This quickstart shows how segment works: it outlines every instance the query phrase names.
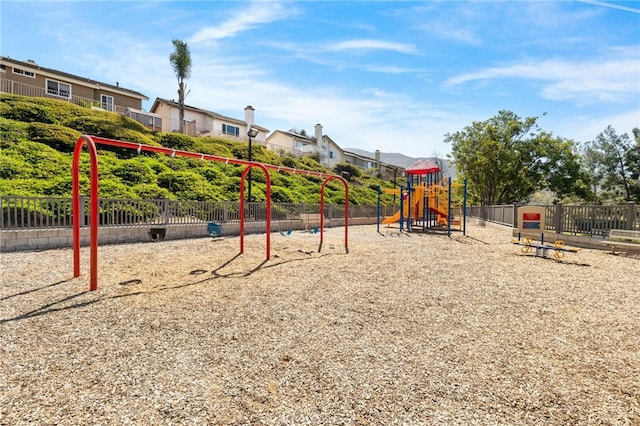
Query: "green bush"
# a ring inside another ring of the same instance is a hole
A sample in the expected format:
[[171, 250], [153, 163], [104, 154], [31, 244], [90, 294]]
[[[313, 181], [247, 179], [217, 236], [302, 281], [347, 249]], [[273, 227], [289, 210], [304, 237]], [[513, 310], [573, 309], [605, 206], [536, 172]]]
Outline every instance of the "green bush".
[[297, 198], [288, 188], [278, 187], [272, 187], [271, 196], [271, 201], [275, 203], [291, 203], [295, 202]]
[[0, 148], [6, 148], [13, 144], [29, 140], [27, 128], [28, 124], [10, 120], [0, 117]]
[[360, 169], [356, 167], [351, 164], [345, 163], [339, 163], [334, 167], [334, 171], [338, 176], [342, 176], [346, 178], [349, 182], [351, 179], [360, 177], [361, 173]]
[[46, 193], [47, 181], [41, 179], [27, 178], [17, 178], [15, 179], [0, 179], [0, 194], [16, 196], [41, 196]]
[[36, 122], [53, 124], [57, 122], [53, 109], [31, 101], [25, 100], [12, 100], [14, 101], [5, 102], [11, 107], [8, 109], [4, 108], [3, 116], [8, 119], [24, 122]]
[[73, 152], [77, 141], [80, 137], [81, 133], [70, 128], [58, 125], [41, 123], [33, 123], [27, 126], [27, 130], [30, 140], [42, 143], [61, 152]]
[[10, 179], [31, 177], [33, 173], [33, 166], [20, 158], [6, 155], [0, 152], [0, 178]]
[[166, 188], [162, 188], [155, 184], [142, 184], [134, 187], [133, 189], [138, 197], [144, 199], [159, 199], [170, 198], [170, 192]]
[[70, 174], [71, 164], [70, 156], [61, 153], [43, 144], [27, 141], [12, 146], [2, 151], [7, 156], [12, 156], [20, 158], [24, 161], [32, 165], [32, 177], [47, 178], [51, 178], [63, 172]]
[[232, 158], [233, 156], [228, 144], [221, 143], [218, 139], [208, 138], [196, 138], [193, 147], [193, 151], [195, 152], [213, 155], [226, 158]]
[[100, 197], [109, 198], [135, 198], [136, 194], [134, 190], [130, 186], [119, 181], [114, 179], [101, 179], [99, 183], [99, 191]]
[[156, 136], [157, 141], [161, 146], [177, 150], [192, 151], [194, 150], [194, 138], [190, 136], [177, 133], [163, 133]]
[[144, 162], [134, 158], [132, 159], [119, 162], [112, 170], [112, 174], [120, 179], [123, 183], [127, 183], [133, 185], [155, 183], [155, 175], [152, 168]]
[[298, 166], [297, 162], [295, 158], [288, 156], [286, 156], [281, 159], [284, 166], [290, 168], [298, 168]]
[[161, 174], [157, 177], [158, 181], [158, 186], [166, 189], [175, 194], [178, 199], [189, 199], [193, 200], [206, 199], [213, 199], [207, 197], [216, 193], [213, 187], [203, 176], [191, 171], [178, 171], [174, 172], [166, 172]]

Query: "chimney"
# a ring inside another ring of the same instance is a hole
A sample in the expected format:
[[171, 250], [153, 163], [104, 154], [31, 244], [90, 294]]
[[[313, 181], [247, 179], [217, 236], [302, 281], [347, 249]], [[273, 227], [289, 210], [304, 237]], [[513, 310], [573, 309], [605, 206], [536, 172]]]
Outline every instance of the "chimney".
[[251, 126], [255, 124], [254, 121], [254, 113], [255, 109], [250, 105], [249, 105], [244, 108], [245, 113], [245, 121], [247, 124], [248, 129]]
[[322, 125], [318, 123], [318, 124], [315, 125], [315, 136], [316, 142], [319, 146], [322, 140]]

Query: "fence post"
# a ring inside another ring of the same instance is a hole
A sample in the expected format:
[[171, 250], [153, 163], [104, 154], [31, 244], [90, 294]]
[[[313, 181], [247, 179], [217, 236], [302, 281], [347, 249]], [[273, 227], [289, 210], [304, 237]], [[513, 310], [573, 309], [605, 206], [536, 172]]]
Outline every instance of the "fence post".
[[635, 213], [635, 204], [633, 201], [629, 201], [627, 204], [626, 226], [626, 230], [630, 230], [634, 229], [634, 223], [636, 214]]
[[79, 223], [80, 227], [82, 227], [86, 226], [85, 204], [85, 196], [81, 194], [79, 197], [79, 208], [80, 214]]
[[227, 223], [229, 220], [229, 202], [228, 200], [224, 200], [223, 205], [223, 223]]
[[555, 234], [559, 234], [563, 232], [562, 220], [563, 216], [563, 204], [559, 202], [556, 206], [554, 217], [554, 222]]
[[518, 210], [519, 206], [518, 202], [514, 202], [513, 205], [512, 220], [512, 224], [513, 228], [518, 228], [519, 224], [518, 223]]
[[164, 201], [164, 223], [162, 224], [166, 225], [169, 223], [170, 211], [169, 213], [170, 203], [169, 205], [170, 200], [167, 198], [165, 198]]

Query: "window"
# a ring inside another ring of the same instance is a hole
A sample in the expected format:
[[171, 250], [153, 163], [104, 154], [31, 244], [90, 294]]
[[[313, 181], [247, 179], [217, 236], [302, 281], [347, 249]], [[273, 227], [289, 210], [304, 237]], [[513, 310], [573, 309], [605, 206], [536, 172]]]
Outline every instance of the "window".
[[239, 127], [229, 125], [225, 124], [222, 124], [222, 133], [225, 134], [235, 136], [239, 136]]
[[334, 151], [329, 151], [329, 158], [333, 159], [334, 157], [335, 159], [335, 155]]
[[114, 111], [114, 98], [111, 96], [105, 95], [101, 95], [101, 108], [102, 108], [108, 111]]
[[15, 68], [14, 66], [13, 71], [16, 75], [17, 74], [32, 78], [35, 78], [35, 73], [18, 68]]
[[52, 80], [46, 80], [47, 90], [47, 94], [53, 95], [66, 98], [71, 98], [71, 86], [68, 84], [62, 83]]

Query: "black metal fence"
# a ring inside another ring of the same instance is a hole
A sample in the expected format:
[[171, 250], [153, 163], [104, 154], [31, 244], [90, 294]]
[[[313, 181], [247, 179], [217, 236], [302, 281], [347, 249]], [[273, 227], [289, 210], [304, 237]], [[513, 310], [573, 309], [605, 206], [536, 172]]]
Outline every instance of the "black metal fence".
[[[240, 222], [240, 203], [236, 201], [200, 201], [157, 199], [116, 199], [100, 198], [99, 203], [99, 227], [118, 226], [163, 225], [174, 224], [197, 224], [210, 222], [227, 223]], [[48, 228], [64, 228], [72, 226], [72, 201], [70, 197], [42, 197], [0, 196], [0, 230]], [[271, 218], [275, 221], [299, 219], [301, 214], [320, 214], [320, 204], [271, 203]], [[266, 220], [266, 203], [251, 202], [245, 204], [245, 218], [247, 222]], [[349, 205], [349, 218], [377, 217], [377, 206], [369, 206]], [[345, 219], [345, 205], [324, 205], [324, 216], [328, 219]], [[81, 210], [85, 214], [80, 218], [82, 227], [89, 224], [89, 200], [81, 196]]]
[[[545, 206], [545, 231], [550, 232], [579, 235], [587, 235], [593, 237], [607, 237], [610, 229], [617, 229], [640, 230], [640, 209], [632, 201], [624, 205], [614, 205], [610, 206], [594, 205], [583, 206], [558, 204]], [[517, 211], [518, 205], [512, 204], [504, 205], [469, 207], [468, 212], [469, 216], [517, 228]]]

